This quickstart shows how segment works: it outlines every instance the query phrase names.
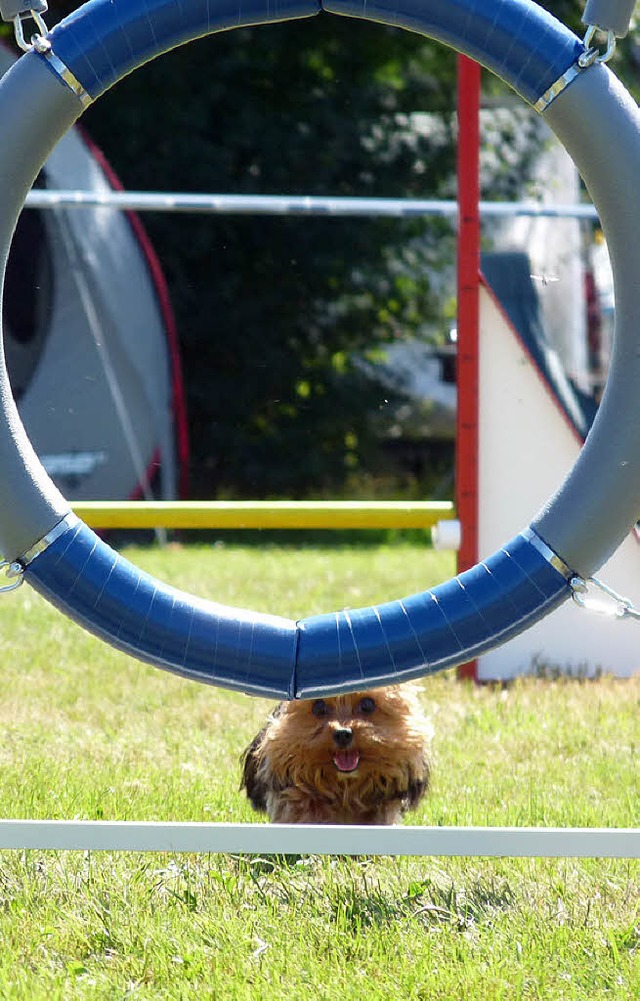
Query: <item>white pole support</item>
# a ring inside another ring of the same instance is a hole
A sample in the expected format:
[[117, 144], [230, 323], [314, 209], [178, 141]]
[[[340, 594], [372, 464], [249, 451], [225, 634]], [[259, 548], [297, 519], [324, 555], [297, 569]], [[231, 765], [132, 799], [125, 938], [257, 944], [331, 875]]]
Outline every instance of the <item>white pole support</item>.
[[461, 523], [458, 519], [452, 519], [448, 520], [441, 520], [431, 529], [431, 538], [434, 549], [439, 550], [446, 550], [457, 551], [460, 549], [462, 528]]

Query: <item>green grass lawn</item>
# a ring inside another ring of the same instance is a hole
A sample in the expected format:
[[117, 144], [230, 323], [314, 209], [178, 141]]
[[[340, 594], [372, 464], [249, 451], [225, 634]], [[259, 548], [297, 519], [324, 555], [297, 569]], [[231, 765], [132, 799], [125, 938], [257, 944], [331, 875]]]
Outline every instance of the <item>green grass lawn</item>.
[[[275, 858], [31, 851], [0, 853], [0, 999], [292, 999], [564, 999], [640, 999], [640, 865], [637, 861], [402, 858]], [[257, 819], [239, 791], [239, 754], [263, 721], [271, 703], [188, 682], [130, 660], [81, 631], [24, 587], [0, 603], [2, 670], [0, 682], [1, 817], [245, 821]], [[639, 821], [640, 680], [587, 682], [532, 679], [504, 688], [461, 685], [449, 674], [423, 681], [424, 700], [436, 727], [433, 792], [407, 823], [499, 825], [636, 826]], [[296, 616], [406, 595], [452, 575], [452, 558], [409, 542], [391, 545], [314, 547], [216, 545], [133, 550], [132, 560], [179, 587], [229, 604]]]

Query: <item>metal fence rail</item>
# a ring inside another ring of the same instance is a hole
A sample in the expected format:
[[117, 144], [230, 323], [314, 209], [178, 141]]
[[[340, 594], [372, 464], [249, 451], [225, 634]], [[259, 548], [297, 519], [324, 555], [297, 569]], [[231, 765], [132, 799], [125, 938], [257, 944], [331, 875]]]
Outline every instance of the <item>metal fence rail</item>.
[[[123, 210], [221, 214], [278, 215], [300, 216], [421, 217], [435, 216], [457, 218], [458, 204], [455, 200], [314, 196], [144, 192], [140, 191], [97, 191], [31, 189], [26, 200], [26, 207], [45, 209], [61, 207], [69, 208], [107, 207]], [[548, 204], [532, 201], [506, 202], [481, 201], [479, 207], [481, 215], [488, 217], [510, 217], [515, 216], [555, 218], [598, 219], [597, 212], [592, 204]]]

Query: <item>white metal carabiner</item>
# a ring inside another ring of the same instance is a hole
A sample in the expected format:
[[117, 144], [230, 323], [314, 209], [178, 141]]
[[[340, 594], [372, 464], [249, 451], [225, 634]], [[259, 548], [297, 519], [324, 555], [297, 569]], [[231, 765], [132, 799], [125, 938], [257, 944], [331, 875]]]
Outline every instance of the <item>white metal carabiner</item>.
[[[27, 15], [18, 15], [13, 19], [14, 33], [16, 42], [20, 49], [25, 52], [29, 52], [33, 48], [40, 52], [48, 51], [50, 48], [50, 44], [45, 37], [48, 32], [47, 26], [41, 14], [36, 10], [31, 9]], [[30, 42], [26, 40], [23, 28], [23, 22], [27, 17], [33, 20], [39, 32], [33, 35]]]
[[0, 593], [7, 593], [15, 590], [22, 585], [24, 579], [23, 574], [24, 569], [21, 563], [16, 561], [11, 562], [3, 560], [0, 564], [0, 571], [5, 570], [5, 575], [12, 583], [0, 585]]
[[[580, 607], [592, 612], [612, 618], [621, 619], [628, 617], [640, 619], [640, 611], [636, 609], [631, 600], [619, 594], [599, 579], [594, 577], [584, 578], [574, 575], [569, 582], [572, 592], [572, 598]], [[594, 595], [593, 590], [600, 593]]]
[[578, 58], [578, 65], [583, 69], [594, 63], [606, 63], [613, 57], [616, 47], [616, 36], [613, 30], [606, 31], [606, 48], [602, 51], [592, 45], [594, 38], [598, 32], [603, 31], [595, 25], [589, 25], [583, 39], [586, 51]]

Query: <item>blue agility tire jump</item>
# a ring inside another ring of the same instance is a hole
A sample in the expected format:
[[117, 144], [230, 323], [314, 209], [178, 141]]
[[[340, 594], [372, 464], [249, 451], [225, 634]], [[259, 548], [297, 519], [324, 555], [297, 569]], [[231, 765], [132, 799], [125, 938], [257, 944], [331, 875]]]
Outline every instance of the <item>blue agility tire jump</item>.
[[74, 515], [41, 466], [18, 418], [3, 362], [0, 374], [0, 546], [12, 575], [21, 576], [59, 609], [96, 635], [137, 658], [186, 677], [251, 694], [281, 698], [310, 698], [412, 679], [465, 662], [510, 639], [568, 599], [574, 575], [588, 577], [608, 559], [631, 528], [640, 509], [640, 349], [640, 295], [638, 291], [640, 207], [629, 201], [640, 173], [640, 122], [635, 104], [607, 67], [585, 57], [585, 44], [547, 12], [529, 0], [335, 0], [149, 0], [91, 0], [58, 25], [17, 62], [0, 84], [0, 129], [6, 139], [0, 152], [0, 266], [3, 279], [14, 227], [28, 191], [53, 146], [94, 99], [145, 62], [194, 38], [235, 27], [313, 16], [320, 11], [381, 22], [427, 35], [483, 63], [542, 113], [574, 159], [593, 197], [606, 233], [616, 280], [617, 313], [614, 357], [600, 414], [572, 472], [532, 523], [491, 557], [443, 585], [379, 606], [319, 615], [298, 621], [225, 607], [178, 591], [145, 574], [104, 543]]

